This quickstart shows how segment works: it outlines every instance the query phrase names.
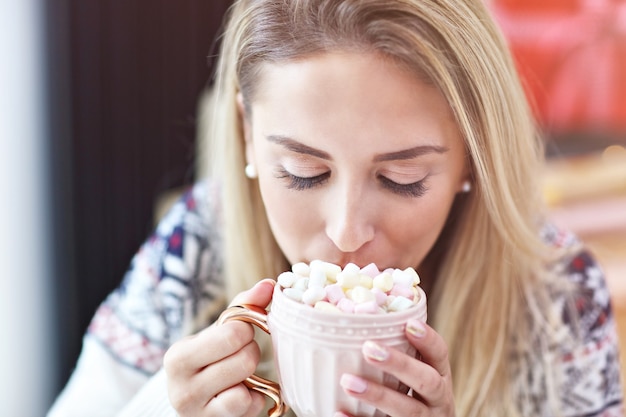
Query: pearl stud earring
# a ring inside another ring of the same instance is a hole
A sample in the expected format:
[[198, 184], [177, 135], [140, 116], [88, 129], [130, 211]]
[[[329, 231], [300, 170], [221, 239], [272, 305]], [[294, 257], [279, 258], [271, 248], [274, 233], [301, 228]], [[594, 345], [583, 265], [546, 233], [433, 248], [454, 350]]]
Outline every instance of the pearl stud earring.
[[248, 177], [250, 179], [255, 179], [259, 176], [258, 175], [255, 165], [251, 164], [247, 164], [244, 171], [247, 178]]
[[467, 193], [470, 191], [471, 191], [472, 186], [470, 181], [468, 180], [467, 180], [463, 182], [462, 187], [462, 192]]

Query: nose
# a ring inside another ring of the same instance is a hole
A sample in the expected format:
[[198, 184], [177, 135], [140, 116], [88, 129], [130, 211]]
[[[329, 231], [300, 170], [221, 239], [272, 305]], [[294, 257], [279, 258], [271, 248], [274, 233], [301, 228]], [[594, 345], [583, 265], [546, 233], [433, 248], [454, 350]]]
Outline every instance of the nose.
[[375, 234], [374, 217], [374, 209], [354, 190], [348, 190], [341, 195], [333, 204], [327, 204], [328, 212], [326, 220], [326, 234], [340, 251], [347, 253], [355, 252], [364, 245], [372, 240]]

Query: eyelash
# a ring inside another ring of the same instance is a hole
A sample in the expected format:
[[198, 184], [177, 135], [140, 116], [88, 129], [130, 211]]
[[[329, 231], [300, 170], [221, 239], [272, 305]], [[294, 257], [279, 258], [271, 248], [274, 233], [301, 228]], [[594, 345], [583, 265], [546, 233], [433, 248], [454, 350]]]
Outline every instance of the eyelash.
[[400, 184], [393, 181], [379, 174], [378, 178], [384, 187], [397, 194], [402, 196], [411, 197], [420, 197], [424, 195], [428, 189], [425, 184], [425, 181], [427, 177], [419, 181], [407, 184]]
[[330, 177], [330, 171], [313, 177], [302, 177], [296, 176], [281, 168], [278, 173], [277, 178], [282, 179], [286, 179], [288, 182], [287, 188], [292, 189], [299, 191], [309, 189], [322, 184], [327, 181]]
[[[330, 171], [313, 177], [302, 177], [296, 176], [281, 168], [276, 178], [288, 180], [287, 188], [299, 191], [313, 188], [326, 182], [330, 177]], [[409, 197], [420, 197], [424, 195], [428, 189], [425, 185], [425, 178], [416, 182], [408, 184], [399, 184], [379, 174], [378, 178], [383, 187], [398, 195]]]

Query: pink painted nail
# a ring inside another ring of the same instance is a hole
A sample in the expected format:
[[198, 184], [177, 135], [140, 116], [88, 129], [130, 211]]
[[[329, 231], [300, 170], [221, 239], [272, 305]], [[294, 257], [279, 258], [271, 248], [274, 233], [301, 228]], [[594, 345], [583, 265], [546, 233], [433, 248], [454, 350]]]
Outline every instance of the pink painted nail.
[[406, 329], [408, 333], [417, 338], [420, 338], [424, 336], [426, 332], [426, 328], [424, 325], [424, 323], [419, 320], [414, 319], [407, 321]]
[[362, 351], [365, 356], [379, 362], [383, 362], [389, 358], [389, 351], [385, 347], [378, 344], [372, 341], [367, 341], [363, 344]]
[[343, 374], [340, 379], [340, 385], [345, 389], [352, 392], [360, 394], [366, 391], [367, 387], [367, 382], [363, 379], [359, 377], [349, 374]]

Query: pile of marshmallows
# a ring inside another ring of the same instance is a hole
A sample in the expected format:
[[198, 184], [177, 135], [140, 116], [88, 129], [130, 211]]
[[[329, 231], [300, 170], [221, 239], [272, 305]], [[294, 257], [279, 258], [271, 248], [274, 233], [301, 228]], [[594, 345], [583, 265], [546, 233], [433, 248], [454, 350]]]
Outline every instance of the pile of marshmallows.
[[420, 279], [414, 268], [408, 268], [403, 270], [390, 268], [380, 271], [376, 265], [372, 263], [362, 268], [352, 263], [347, 264], [343, 269], [338, 265], [314, 259], [309, 265], [303, 262], [292, 265], [291, 271], [281, 273], [277, 278], [277, 282], [283, 290], [284, 295], [294, 300], [324, 311], [363, 314], [378, 314], [406, 310], [418, 302], [421, 294], [418, 290]]

